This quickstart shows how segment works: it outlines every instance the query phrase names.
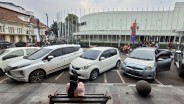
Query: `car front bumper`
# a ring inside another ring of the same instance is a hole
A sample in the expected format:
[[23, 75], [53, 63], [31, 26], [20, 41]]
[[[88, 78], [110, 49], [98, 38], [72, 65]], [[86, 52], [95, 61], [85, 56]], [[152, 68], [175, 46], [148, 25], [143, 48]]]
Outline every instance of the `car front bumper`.
[[135, 69], [127, 67], [128, 66], [122, 65], [122, 72], [128, 75], [139, 78], [146, 79], [154, 79], [155, 78], [155, 74], [156, 74], [155, 70], [150, 71], [140, 70]]
[[90, 73], [92, 69], [90, 68], [83, 70], [85, 69], [81, 69], [77, 70], [73, 68], [72, 68], [71, 64], [69, 68], [70, 68], [70, 73], [71, 75], [76, 74], [77, 74], [79, 79], [89, 79], [90, 77]]

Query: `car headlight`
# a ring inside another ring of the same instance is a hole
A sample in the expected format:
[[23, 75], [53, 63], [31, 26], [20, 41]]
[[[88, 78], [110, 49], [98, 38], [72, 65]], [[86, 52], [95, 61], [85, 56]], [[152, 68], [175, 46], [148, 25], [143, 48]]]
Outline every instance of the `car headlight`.
[[90, 64], [87, 65], [82, 67], [81, 69], [87, 69], [92, 65]]
[[153, 64], [149, 64], [146, 66], [146, 70], [147, 70], [151, 71], [153, 68]]
[[19, 71], [20, 75], [24, 76], [24, 72], [21, 70]]

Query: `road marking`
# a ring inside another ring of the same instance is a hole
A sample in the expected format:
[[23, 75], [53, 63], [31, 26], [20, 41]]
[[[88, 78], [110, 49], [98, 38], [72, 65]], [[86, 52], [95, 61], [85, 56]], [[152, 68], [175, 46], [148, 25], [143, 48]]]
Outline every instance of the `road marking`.
[[129, 84], [128, 86], [132, 87], [130, 86], [137, 86], [134, 84]]
[[156, 85], [159, 87], [174, 87], [171, 85]]
[[60, 79], [58, 78], [61, 77], [61, 76], [64, 72], [60, 73], [55, 79], [56, 80]]
[[119, 71], [117, 69], [117, 72], [122, 82], [125, 84], [125, 82]]
[[1, 83], [5, 82], [4, 81], [9, 79], [10, 78], [6, 78], [2, 80], [0, 82]]
[[156, 79], [154, 80], [156, 81], [161, 85], [163, 85], [161, 82]]
[[106, 73], [104, 73], [104, 83], [107, 83], [107, 80]]

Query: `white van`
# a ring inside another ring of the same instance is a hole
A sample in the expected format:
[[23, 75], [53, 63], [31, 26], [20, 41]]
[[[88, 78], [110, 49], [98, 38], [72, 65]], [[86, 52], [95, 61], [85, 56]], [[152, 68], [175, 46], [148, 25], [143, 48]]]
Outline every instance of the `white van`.
[[79, 46], [81, 45], [74, 45], [64, 44], [62, 45], [54, 45], [46, 47], [41, 48], [40, 50], [31, 55], [27, 57], [24, 57], [24, 59], [19, 61], [13, 62], [8, 64], [7, 68], [5, 69], [6, 75], [18, 81], [31, 82], [35, 83], [40, 82], [45, 78], [45, 76], [49, 74], [65, 68], [69, 67], [70, 64], [72, 60], [83, 54], [83, 49]]
[[4, 68], [6, 68], [7, 64], [12, 61], [19, 59], [22, 59], [24, 55], [25, 56], [29, 55], [40, 49], [39, 47], [16, 47], [14, 48], [10, 48], [2, 50], [0, 50], [0, 75], [4, 74]]

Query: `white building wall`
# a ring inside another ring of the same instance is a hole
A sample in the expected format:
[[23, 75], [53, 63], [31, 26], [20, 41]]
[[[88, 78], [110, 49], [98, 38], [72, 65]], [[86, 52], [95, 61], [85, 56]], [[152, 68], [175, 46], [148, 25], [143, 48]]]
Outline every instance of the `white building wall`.
[[132, 24], [135, 20], [135, 18], [138, 24], [139, 28], [138, 32], [137, 30], [137, 35], [173, 35], [177, 34], [173, 32], [176, 30], [181, 29], [184, 27], [184, 3], [176, 3], [174, 10], [164, 10], [164, 8], [157, 8], [157, 10], [154, 9], [154, 11], [118, 11], [102, 12], [89, 14], [82, 17], [81, 18], [81, 23], [86, 21], [86, 25], [80, 26], [80, 32], [100, 31], [107, 31], [105, 32], [114, 31], [121, 31], [126, 34], [130, 34], [130, 28]]

